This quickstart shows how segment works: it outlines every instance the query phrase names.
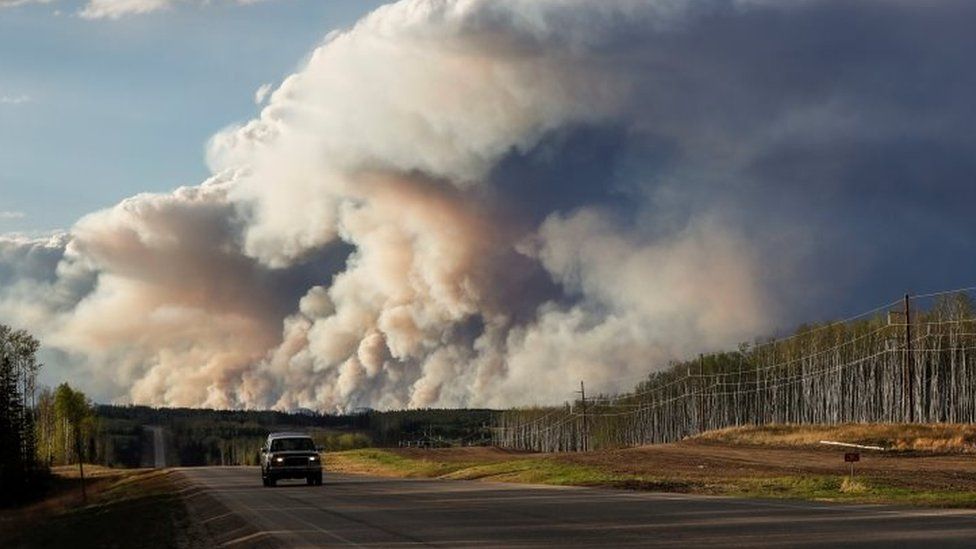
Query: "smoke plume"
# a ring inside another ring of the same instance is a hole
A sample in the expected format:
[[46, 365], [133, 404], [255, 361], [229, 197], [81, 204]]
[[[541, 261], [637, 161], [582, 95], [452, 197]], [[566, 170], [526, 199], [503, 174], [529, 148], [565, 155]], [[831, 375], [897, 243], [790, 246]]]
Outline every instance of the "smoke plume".
[[[208, 145], [209, 181], [166, 194], [143, 194], [82, 219], [68, 231], [44, 238], [0, 236], [0, 320], [36, 331], [47, 347], [56, 372], [74, 376], [99, 398], [160, 405], [336, 410], [359, 407], [496, 406], [564, 401], [579, 378], [606, 392], [628, 387], [647, 372], [691, 353], [734, 346], [787, 320], [784, 304], [807, 313], [821, 275], [851, 250], [850, 234], [888, 219], [880, 209], [845, 216], [852, 195], [861, 200], [913, 199], [918, 184], [895, 175], [897, 166], [865, 165], [865, 149], [880, 154], [911, 144], [926, 159], [973, 158], [970, 119], [957, 115], [976, 87], [963, 59], [946, 53], [973, 41], [964, 22], [974, 11], [962, 2], [924, 8], [905, 3], [711, 1], [409, 0], [379, 8], [350, 29], [330, 34], [301, 68], [270, 93], [258, 118], [216, 134]], [[884, 237], [867, 235], [869, 253], [831, 284], [844, 287], [885, 266], [889, 236], [907, 228], [890, 224]], [[921, 97], [907, 82], [920, 75], [952, 75], [957, 84]], [[893, 48], [911, 48], [914, 65], [883, 55]], [[931, 185], [946, 190], [959, 189], [958, 179], [938, 176]], [[836, 60], [817, 57], [841, 46]]]

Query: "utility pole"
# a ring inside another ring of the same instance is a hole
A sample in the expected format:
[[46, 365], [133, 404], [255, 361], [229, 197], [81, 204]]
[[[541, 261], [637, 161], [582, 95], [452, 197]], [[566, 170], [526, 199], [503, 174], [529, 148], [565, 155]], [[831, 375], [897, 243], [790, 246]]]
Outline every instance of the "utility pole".
[[[87, 493], [85, 483], [85, 479], [83, 467], [83, 459], [81, 441], [80, 435], [76, 433], [75, 436], [75, 443], [78, 462], [83, 503], [87, 504]], [[80, 430], [80, 424], [75, 428]]]
[[704, 410], [704, 396], [703, 392], [704, 378], [704, 355], [700, 352], [699, 361], [699, 378], [697, 382], [698, 396], [699, 434], [705, 432], [706, 424]]
[[585, 393], [585, 387], [582, 379], [580, 382], [581, 405], [583, 426], [582, 442], [581, 446], [583, 452], [588, 450], [589, 429], [588, 424], [587, 408]]
[[914, 422], [915, 408], [913, 350], [911, 330], [911, 320], [910, 297], [907, 293], [904, 298], [905, 328], [905, 343], [906, 355], [904, 365], [904, 372], [905, 380], [904, 387], [908, 411], [907, 415], [909, 423]]

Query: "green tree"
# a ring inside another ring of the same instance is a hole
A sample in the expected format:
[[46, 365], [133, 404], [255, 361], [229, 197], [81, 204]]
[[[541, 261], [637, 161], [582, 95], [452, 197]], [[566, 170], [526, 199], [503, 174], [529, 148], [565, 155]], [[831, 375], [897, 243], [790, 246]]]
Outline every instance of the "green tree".
[[0, 324], [0, 499], [13, 500], [23, 495], [37, 476], [37, 470], [32, 409], [36, 374], [40, 366], [35, 359], [39, 343], [26, 332], [13, 330], [7, 326]]
[[55, 390], [54, 403], [56, 417], [60, 419], [73, 443], [75, 457], [78, 463], [81, 480], [83, 499], [86, 499], [83, 464], [85, 456], [83, 440], [85, 432], [92, 429], [94, 418], [93, 408], [88, 398], [80, 391], [73, 390], [67, 383], [63, 383]]

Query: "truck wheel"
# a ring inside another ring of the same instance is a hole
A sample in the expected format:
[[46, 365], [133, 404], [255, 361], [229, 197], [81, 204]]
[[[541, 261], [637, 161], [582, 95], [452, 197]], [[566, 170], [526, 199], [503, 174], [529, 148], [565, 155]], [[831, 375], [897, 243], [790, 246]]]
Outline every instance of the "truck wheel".
[[315, 485], [320, 486], [321, 486], [323, 482], [323, 478], [321, 473], [320, 473], [316, 475], [315, 480]]

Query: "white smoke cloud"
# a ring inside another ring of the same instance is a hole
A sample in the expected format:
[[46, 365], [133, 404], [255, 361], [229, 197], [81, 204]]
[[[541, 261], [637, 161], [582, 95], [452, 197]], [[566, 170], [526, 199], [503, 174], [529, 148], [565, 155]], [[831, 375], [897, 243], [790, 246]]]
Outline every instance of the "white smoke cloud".
[[675, 357], [687, 357], [698, 351], [725, 348], [732, 341], [743, 341], [768, 329], [773, 306], [765, 301], [753, 245], [741, 235], [709, 216], [697, 218], [669, 239], [647, 241], [617, 226], [606, 212], [583, 209], [570, 216], [553, 215], [541, 226], [533, 251], [553, 278], [579, 299], [570, 306], [542, 305], [536, 323], [511, 331], [508, 336], [507, 374], [497, 397], [486, 402], [490, 405], [504, 405], [510, 401], [529, 402], [543, 394], [550, 400], [569, 397], [567, 380], [587, 379], [595, 390], [617, 390], [620, 376], [632, 381]]
[[252, 204], [254, 219], [246, 235], [247, 252], [271, 265], [283, 265], [336, 236], [337, 211], [342, 200], [357, 197], [353, 179], [358, 171], [420, 172], [464, 186], [474, 185], [499, 157], [513, 149], [528, 149], [546, 132], [567, 123], [597, 121], [611, 113], [624, 84], [602, 74], [598, 65], [580, 66], [586, 60], [573, 54], [569, 47], [542, 43], [554, 31], [547, 20], [535, 26], [510, 29], [508, 21], [496, 21], [496, 16], [513, 16], [487, 2], [407, 2], [382, 7], [347, 32], [335, 35], [315, 52], [305, 69], [284, 81], [259, 119], [213, 137], [208, 158], [214, 171], [246, 166], [250, 173], [235, 190], [236, 198]]
[[[571, 128], [635, 125], [625, 139], [646, 140], [664, 106], [647, 104], [645, 73], [628, 70], [647, 45], [629, 46], [629, 33], [655, 33], [695, 11], [684, 3], [487, 0], [411, 0], [380, 8], [347, 31], [333, 34], [273, 93], [257, 119], [213, 136], [207, 151], [212, 180], [166, 194], [139, 195], [81, 220], [70, 232], [50, 240], [0, 239], [0, 319], [30, 328], [89, 373], [101, 396], [161, 405], [346, 409], [358, 407], [489, 406], [563, 401], [580, 377], [608, 390], [626, 388], [647, 371], [694, 352], [728, 346], [767, 329], [776, 318], [764, 293], [766, 280], [758, 268], [761, 243], [720, 213], [699, 211], [687, 217], [656, 221], [653, 203], [663, 198], [638, 186], [624, 191], [637, 206], [636, 222], [583, 200], [566, 210], [535, 203], [542, 216], [519, 214], [540, 183], [499, 169], [508, 158], [530, 158], [544, 165], [563, 161], [552, 138]], [[92, 1], [88, 17], [114, 17], [139, 6], [153, 10], [171, 2]], [[339, 261], [317, 270], [327, 250], [344, 250]], [[612, 173], [589, 186], [610, 189]], [[575, 192], [569, 182], [552, 196]]]

